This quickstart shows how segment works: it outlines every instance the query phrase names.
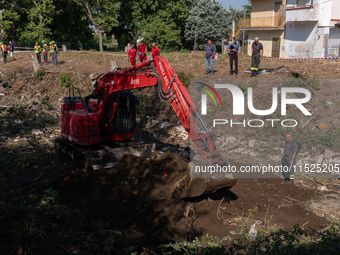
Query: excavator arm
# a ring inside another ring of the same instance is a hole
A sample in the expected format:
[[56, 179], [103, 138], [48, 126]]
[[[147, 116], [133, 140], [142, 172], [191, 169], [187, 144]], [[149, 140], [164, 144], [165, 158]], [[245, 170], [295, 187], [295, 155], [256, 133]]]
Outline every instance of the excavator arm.
[[[188, 92], [172, 68], [169, 62], [163, 57], [158, 56], [153, 60], [144, 62], [117, 72], [110, 72], [99, 78], [93, 94], [89, 97], [98, 98], [98, 103], [95, 110], [99, 120], [108, 115], [111, 108], [111, 119], [114, 119], [117, 107], [117, 102], [113, 102], [118, 92], [154, 86], [158, 86], [158, 91], [160, 99], [164, 102], [169, 102], [177, 115], [192, 141], [198, 152], [205, 161], [214, 164], [223, 164], [225, 160], [221, 154], [216, 149], [214, 138], [214, 134], [210, 132], [199, 114], [197, 107], [191, 98]], [[196, 123], [200, 123], [206, 132], [201, 134]], [[156, 69], [151, 70], [146, 68], [154, 61]]]

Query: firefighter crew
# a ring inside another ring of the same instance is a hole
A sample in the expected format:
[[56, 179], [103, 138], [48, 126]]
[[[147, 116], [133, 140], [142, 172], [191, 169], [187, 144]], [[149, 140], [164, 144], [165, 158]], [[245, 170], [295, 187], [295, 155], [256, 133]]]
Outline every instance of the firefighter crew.
[[158, 46], [157, 47], [155, 43], [152, 43], [152, 54], [151, 58], [154, 59], [155, 59], [156, 56], [159, 56], [160, 52], [160, 50]]
[[0, 43], [1, 51], [3, 56], [3, 60], [4, 64], [6, 63], [7, 59], [7, 46], [1, 42]]
[[50, 44], [50, 55], [52, 63], [53, 66], [55, 64], [54, 57], [54, 50], [53, 45], [54, 41], [51, 41]]
[[57, 56], [58, 52], [58, 48], [55, 42], [53, 40], [53, 46], [54, 52], [53, 56], [54, 54], [54, 64], [57, 65], [58, 65]]
[[262, 59], [263, 53], [263, 47], [262, 43], [259, 42], [259, 38], [255, 36], [254, 41], [251, 47], [252, 56], [251, 63], [251, 77], [256, 76], [257, 76], [259, 68], [260, 60]]
[[47, 58], [48, 51], [48, 47], [45, 40], [42, 40], [43, 49], [43, 53], [44, 63], [45, 65], [48, 64], [48, 56]]
[[147, 54], [146, 56], [147, 50], [147, 46], [145, 44], [143, 40], [142, 40], [140, 45], [139, 45], [137, 49], [138, 49], [139, 55], [139, 59], [141, 63], [147, 60]]
[[130, 48], [128, 52], [128, 62], [131, 62], [131, 65], [134, 66], [136, 65], [136, 49], [134, 48], [134, 44], [130, 44]]
[[[234, 72], [237, 77], [238, 73], [238, 53], [239, 45], [234, 36], [233, 38], [233, 42], [228, 45], [227, 50], [229, 53], [230, 71], [230, 75], [233, 75]], [[233, 62], [235, 62], [235, 69], [233, 72]]]
[[40, 56], [41, 52], [41, 48], [38, 44], [38, 42], [36, 42], [34, 48], [35, 53], [39, 64], [41, 64], [41, 54]]

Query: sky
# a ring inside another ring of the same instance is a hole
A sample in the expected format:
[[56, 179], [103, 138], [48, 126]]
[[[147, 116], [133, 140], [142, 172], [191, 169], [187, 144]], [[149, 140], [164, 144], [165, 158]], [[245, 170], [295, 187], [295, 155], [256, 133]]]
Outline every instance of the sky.
[[243, 5], [248, 3], [248, 1], [246, 0], [232, 0], [234, 1], [228, 0], [218, 0], [223, 6], [224, 8], [228, 10], [229, 9], [229, 5], [231, 5], [233, 8], [238, 9], [243, 9], [242, 6]]

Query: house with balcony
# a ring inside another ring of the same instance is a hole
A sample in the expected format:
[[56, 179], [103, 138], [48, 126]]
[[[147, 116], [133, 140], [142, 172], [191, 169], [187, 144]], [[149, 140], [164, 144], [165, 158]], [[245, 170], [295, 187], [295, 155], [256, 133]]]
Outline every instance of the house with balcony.
[[285, 47], [285, 57], [327, 57], [337, 55], [339, 54], [340, 38], [340, 0], [287, 0], [286, 9]]
[[340, 0], [284, 0], [280, 1], [274, 0], [252, 0], [251, 17], [247, 19], [240, 19], [238, 29], [234, 32], [237, 38], [242, 44], [243, 32], [245, 39], [245, 52], [251, 56], [251, 47], [254, 37], [258, 37], [264, 48], [264, 56], [268, 57], [283, 58], [296, 57], [300, 58], [309, 57], [318, 57], [339, 56], [340, 48]]
[[284, 57], [284, 51], [282, 50], [285, 44], [284, 35], [285, 31], [286, 15], [285, 10], [286, 0], [279, 1], [275, 0], [252, 0], [251, 13], [251, 17], [244, 20], [240, 18], [238, 29], [235, 33], [235, 35], [239, 41], [242, 41], [243, 33], [245, 33], [245, 43], [246, 47], [245, 51], [249, 55], [251, 55], [251, 45], [253, 42], [254, 37], [258, 37], [264, 48], [264, 56], [269, 57]]

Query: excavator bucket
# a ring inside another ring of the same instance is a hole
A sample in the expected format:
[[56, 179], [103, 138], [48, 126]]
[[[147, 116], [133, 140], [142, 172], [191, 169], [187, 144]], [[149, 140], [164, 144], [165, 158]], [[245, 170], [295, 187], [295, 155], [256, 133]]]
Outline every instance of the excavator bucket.
[[220, 189], [229, 189], [233, 187], [236, 183], [236, 179], [233, 178], [232, 174], [225, 174], [224, 176], [220, 176], [216, 178], [202, 178], [202, 176], [195, 176], [192, 171], [193, 171], [193, 164], [191, 161], [190, 166], [185, 176], [175, 184], [174, 189], [172, 193], [172, 197], [178, 199], [188, 198], [193, 197], [197, 197], [208, 193], [212, 193]]

